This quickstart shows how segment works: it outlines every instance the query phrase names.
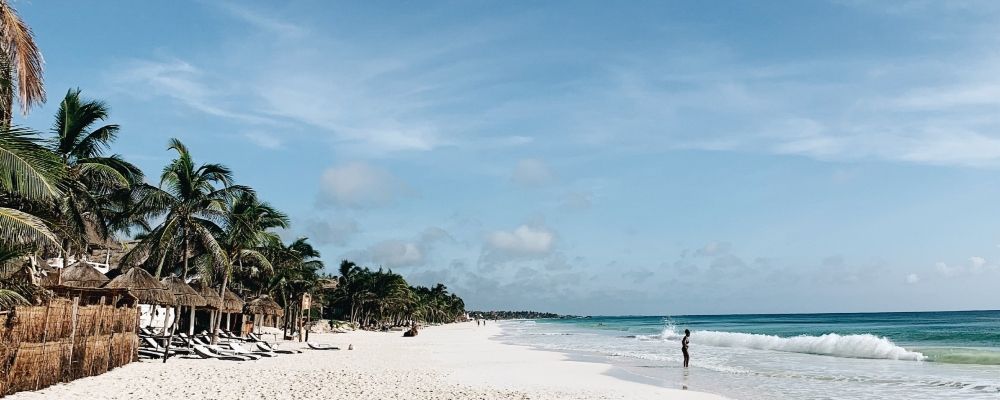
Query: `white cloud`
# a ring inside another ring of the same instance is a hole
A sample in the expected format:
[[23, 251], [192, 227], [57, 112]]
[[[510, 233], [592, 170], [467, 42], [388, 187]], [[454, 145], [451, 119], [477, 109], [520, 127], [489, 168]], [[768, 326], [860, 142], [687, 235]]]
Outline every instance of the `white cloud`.
[[936, 262], [935, 267], [938, 273], [945, 277], [951, 277], [961, 272], [960, 267], [953, 267], [943, 262]]
[[320, 202], [333, 204], [346, 207], [361, 208], [386, 205], [392, 203], [396, 198], [409, 192], [408, 186], [384, 169], [361, 162], [353, 162], [329, 168], [325, 170], [321, 178]]
[[291, 38], [296, 38], [302, 36], [306, 31], [302, 26], [276, 18], [271, 15], [252, 9], [245, 7], [244, 5], [221, 1], [221, 2], [212, 2], [230, 15], [247, 23], [259, 29]]
[[274, 120], [255, 114], [237, 111], [238, 107], [232, 104], [246, 95], [245, 90], [241, 90], [242, 86], [234, 85], [223, 79], [219, 79], [183, 60], [177, 58], [164, 60], [134, 60], [114, 68], [109, 75], [110, 84], [121, 92], [134, 97], [162, 96], [170, 98], [189, 107], [210, 115], [231, 119], [251, 124], [275, 124]]
[[393, 240], [388, 240], [377, 243], [368, 249], [371, 256], [371, 260], [378, 265], [392, 268], [418, 265], [424, 263], [424, 254], [416, 243]]
[[555, 235], [552, 231], [542, 227], [535, 227], [526, 225], [522, 225], [511, 231], [498, 230], [490, 233], [487, 239], [487, 246], [494, 252], [517, 257], [537, 257], [545, 255], [552, 251], [555, 241]]
[[971, 269], [970, 269], [973, 273], [977, 273], [981, 272], [986, 264], [985, 258], [976, 256], [972, 256], [969, 260], [971, 264]]
[[272, 134], [262, 132], [258, 132], [248, 132], [243, 134], [243, 137], [262, 148], [269, 149], [277, 149], [282, 147], [282, 141]]
[[909, 284], [914, 284], [919, 282], [920, 278], [917, 274], [911, 273], [906, 276], [906, 282]]
[[550, 168], [543, 162], [537, 159], [523, 159], [518, 161], [512, 173], [511, 179], [514, 183], [524, 187], [538, 187], [546, 185], [554, 180], [554, 175]]

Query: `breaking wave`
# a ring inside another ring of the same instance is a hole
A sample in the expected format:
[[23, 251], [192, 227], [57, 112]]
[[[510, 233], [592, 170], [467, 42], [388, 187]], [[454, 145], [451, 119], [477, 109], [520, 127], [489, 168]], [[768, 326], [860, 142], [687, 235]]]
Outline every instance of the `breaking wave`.
[[[851, 358], [923, 361], [929, 359], [923, 353], [908, 350], [893, 343], [890, 339], [869, 334], [851, 335], [843, 335], [832, 333], [816, 336], [808, 336], [782, 337], [770, 335], [713, 331], [698, 331], [692, 333], [691, 344], [702, 345], [788, 352]], [[659, 335], [635, 335], [638, 340], [679, 340], [684, 336], [677, 332], [672, 325], [668, 325]]]

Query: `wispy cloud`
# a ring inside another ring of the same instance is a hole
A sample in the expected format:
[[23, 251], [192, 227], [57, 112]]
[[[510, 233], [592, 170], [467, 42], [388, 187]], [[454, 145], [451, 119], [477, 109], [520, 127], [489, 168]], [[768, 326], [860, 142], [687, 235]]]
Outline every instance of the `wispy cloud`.
[[232, 3], [227, 1], [210, 2], [228, 14], [259, 29], [292, 38], [298, 38], [306, 34], [306, 30], [301, 26], [288, 21], [276, 18], [261, 11], [247, 6], [243, 4]]

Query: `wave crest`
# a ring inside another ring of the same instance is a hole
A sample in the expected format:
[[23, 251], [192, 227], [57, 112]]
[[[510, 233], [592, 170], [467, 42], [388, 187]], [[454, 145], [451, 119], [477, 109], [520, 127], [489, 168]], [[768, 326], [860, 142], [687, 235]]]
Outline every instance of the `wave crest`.
[[[869, 334], [843, 335], [832, 333], [816, 336], [808, 336], [782, 337], [770, 335], [713, 331], [698, 331], [692, 333], [691, 343], [719, 347], [728, 347], [789, 352], [851, 358], [923, 361], [928, 359], [923, 353], [908, 350], [893, 343], [890, 339]], [[674, 326], [667, 326], [659, 335], [637, 335], [638, 340], [678, 340], [684, 336], [674, 330]]]

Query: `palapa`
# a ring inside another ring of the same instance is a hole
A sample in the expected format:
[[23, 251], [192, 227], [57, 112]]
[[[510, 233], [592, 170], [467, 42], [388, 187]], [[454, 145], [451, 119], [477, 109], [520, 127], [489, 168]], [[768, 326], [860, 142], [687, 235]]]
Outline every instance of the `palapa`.
[[205, 307], [217, 310], [222, 309], [223, 306], [223, 302], [217, 291], [208, 285], [201, 282], [193, 282], [189, 285], [206, 301]]
[[246, 307], [248, 312], [251, 314], [274, 315], [283, 315], [283, 311], [282, 307], [268, 296], [267, 295], [263, 295], [248, 302]]
[[46, 280], [54, 285], [60, 284], [64, 286], [88, 288], [98, 288], [111, 280], [94, 267], [82, 261], [79, 261], [50, 275], [52, 277]]
[[106, 288], [127, 288], [134, 296], [138, 298], [140, 303], [155, 305], [174, 305], [176, 301], [173, 293], [146, 271], [137, 267], [133, 267], [123, 274], [113, 279], [104, 286]]
[[199, 293], [180, 278], [175, 276], [162, 278], [161, 283], [172, 292], [176, 299], [175, 305], [189, 307], [201, 307], [206, 305], [206, 301]]
[[227, 288], [223, 302], [222, 312], [231, 313], [241, 313], [243, 309], [244, 303], [243, 299], [242, 299], [231, 290]]

